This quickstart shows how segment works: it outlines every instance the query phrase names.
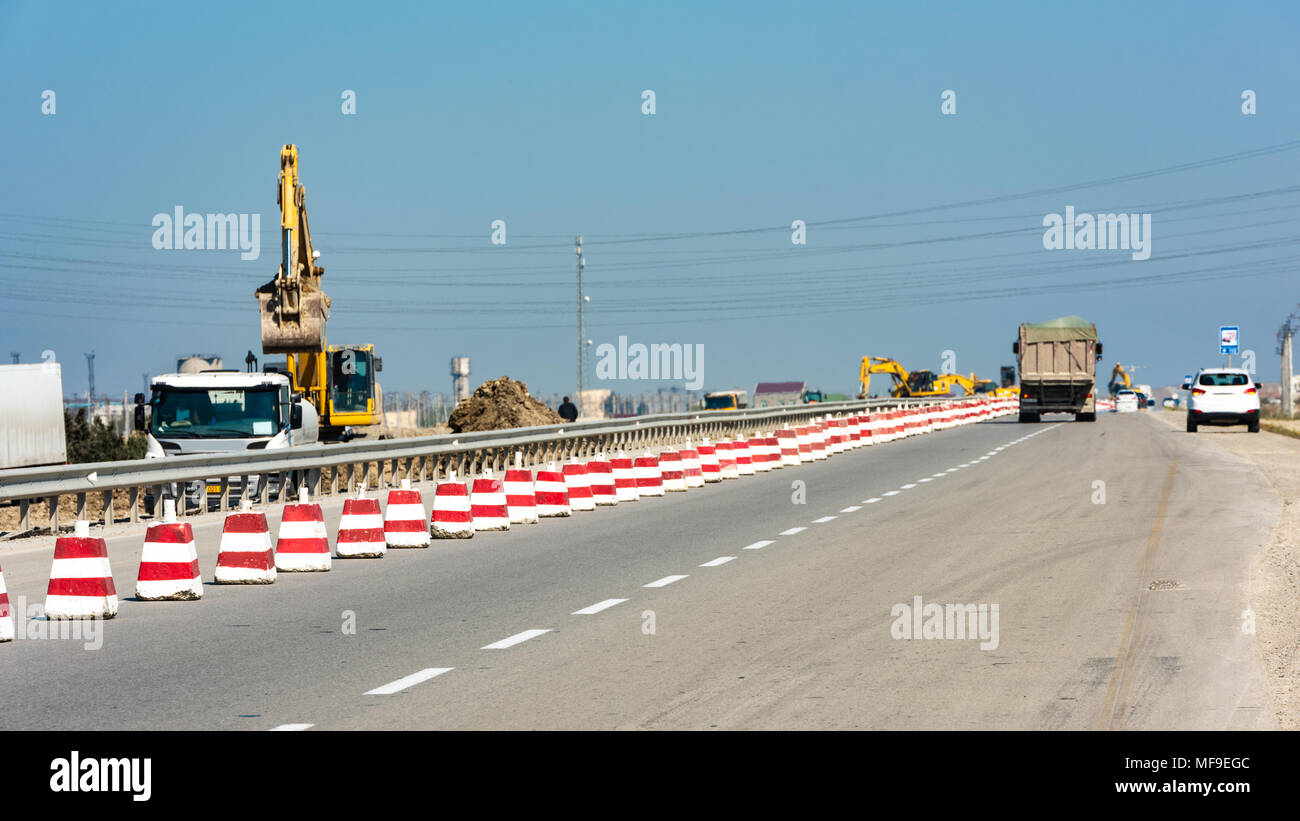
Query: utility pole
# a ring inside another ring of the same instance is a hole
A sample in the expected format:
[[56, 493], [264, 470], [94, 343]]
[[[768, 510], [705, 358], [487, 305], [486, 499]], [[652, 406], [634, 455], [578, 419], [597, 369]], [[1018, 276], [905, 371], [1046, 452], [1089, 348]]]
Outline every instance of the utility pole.
[[580, 233], [576, 238], [575, 245], [577, 288], [576, 311], [577, 320], [576, 385], [576, 393], [574, 397], [574, 404], [582, 415], [582, 397], [585, 385], [585, 320], [583, 284], [583, 271], [585, 267], [585, 261], [582, 247], [583, 239]]
[[88, 380], [89, 396], [88, 405], [93, 405], [95, 392], [94, 364], [95, 356], [94, 350], [84, 355], [88, 363]]
[[1283, 417], [1289, 419], [1293, 417], [1295, 400], [1293, 387], [1294, 383], [1293, 368], [1293, 336], [1298, 324], [1300, 324], [1300, 309], [1290, 315], [1278, 331], [1278, 347], [1277, 351], [1281, 357], [1280, 387], [1281, 413]]
[[1284, 418], [1291, 419], [1294, 413], [1294, 403], [1293, 386], [1294, 382], [1292, 354], [1293, 348], [1293, 336], [1292, 329], [1286, 328], [1282, 339], [1281, 368], [1280, 380], [1281, 398], [1281, 412]]

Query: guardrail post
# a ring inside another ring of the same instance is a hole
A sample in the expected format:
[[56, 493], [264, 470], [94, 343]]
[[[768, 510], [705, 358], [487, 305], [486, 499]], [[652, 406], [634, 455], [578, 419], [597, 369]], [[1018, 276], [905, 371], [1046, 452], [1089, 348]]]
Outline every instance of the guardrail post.
[[57, 535], [58, 531], [58, 505], [59, 497], [56, 495], [47, 498], [48, 510], [48, 523], [51, 534]]
[[311, 492], [314, 497], [320, 497], [322, 488], [322, 469], [317, 468], [315, 469], [309, 469], [306, 474], [312, 488]]
[[19, 503], [20, 514], [19, 527], [19, 531], [24, 533], [30, 530], [30, 499], [22, 499]]
[[76, 509], [76, 516], [77, 520], [87, 520], [86, 493], [83, 492], [76, 495], [77, 504]]
[[224, 513], [228, 512], [229, 508], [229, 477], [222, 477], [220, 481], [220, 491], [219, 512]]
[[103, 514], [104, 526], [113, 525], [114, 519], [113, 497], [114, 493], [111, 489], [103, 492], [103, 505], [104, 509]]
[[131, 523], [139, 523], [139, 487], [133, 486], [128, 489], [129, 519]]

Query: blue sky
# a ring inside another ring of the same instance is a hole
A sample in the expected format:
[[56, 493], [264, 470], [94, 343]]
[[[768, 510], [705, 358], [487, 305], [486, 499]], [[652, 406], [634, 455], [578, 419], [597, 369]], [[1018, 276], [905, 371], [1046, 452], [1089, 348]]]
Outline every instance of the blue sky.
[[[253, 289], [274, 275], [279, 241], [274, 189], [281, 144], [297, 143], [311, 224], [334, 303], [330, 342], [375, 342], [385, 359], [385, 389], [450, 391], [449, 357], [471, 356], [473, 384], [507, 373], [541, 393], [570, 391], [574, 380], [573, 235], [585, 234], [592, 341], [703, 344], [706, 389], [798, 378], [829, 391], [853, 391], [862, 355], [893, 355], [910, 368], [938, 367], [944, 350], [955, 351], [958, 370], [996, 378], [1020, 323], [1076, 313], [1097, 322], [1108, 356], [1139, 367], [1136, 381], [1163, 385], [1216, 360], [1218, 325], [1238, 324], [1262, 380], [1277, 380], [1274, 333], [1298, 301], [1297, 260], [1300, 147], [1108, 185], [958, 208], [933, 208], [1145, 172], [1285, 144], [1300, 137], [1300, 12], [1294, 4], [909, 4], [712, 5], [458, 4], [191, 5], [0, 3], [0, 291], [4, 296], [0, 349], [36, 362], [47, 348], [63, 362], [66, 393], [86, 391], [85, 351], [96, 350], [96, 388], [111, 394], [139, 390], [141, 373], [170, 371], [178, 354], [214, 351], [238, 368], [247, 349], [260, 353]], [[1134, 262], [1125, 251], [1045, 251], [1041, 219], [1070, 205], [1082, 212], [1143, 211], [1153, 215], [1152, 259]], [[150, 245], [152, 216], [180, 205], [190, 212], [261, 213], [262, 257], [248, 262], [232, 251], [157, 251]], [[809, 222], [807, 245], [790, 244], [794, 219]], [[507, 245], [489, 244], [494, 219], [507, 221]], [[595, 386], [639, 393], [647, 383], [608, 381]], [[943, 90], [957, 92], [957, 114], [940, 114]], [[1241, 114], [1242, 90], [1256, 92], [1258, 114]], [[342, 90], [356, 91], [357, 114], [341, 114]], [[56, 91], [56, 114], [41, 115], [43, 90]], [[655, 90], [656, 114], [641, 114], [642, 90]]]

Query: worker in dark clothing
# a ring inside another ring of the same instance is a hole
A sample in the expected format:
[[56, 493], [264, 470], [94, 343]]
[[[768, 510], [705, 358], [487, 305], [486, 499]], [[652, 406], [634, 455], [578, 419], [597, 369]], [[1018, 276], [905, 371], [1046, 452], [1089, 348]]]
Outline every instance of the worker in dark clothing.
[[558, 409], [558, 413], [566, 422], [575, 422], [578, 416], [578, 411], [575, 405], [570, 402], [570, 397], [565, 396], [562, 403]]

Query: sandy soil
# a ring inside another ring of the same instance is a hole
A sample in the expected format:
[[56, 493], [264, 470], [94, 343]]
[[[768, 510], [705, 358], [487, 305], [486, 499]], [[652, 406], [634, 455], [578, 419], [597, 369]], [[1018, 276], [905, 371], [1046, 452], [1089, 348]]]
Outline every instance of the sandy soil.
[[[1254, 435], [1239, 427], [1202, 427], [1196, 436], [1212, 437], [1213, 444], [1250, 461], [1278, 494], [1283, 504], [1272, 543], [1256, 562], [1251, 583], [1251, 608], [1256, 614], [1257, 641], [1267, 670], [1279, 726], [1287, 730], [1300, 730], [1300, 607], [1296, 607], [1300, 599], [1300, 439], [1263, 431]], [[1185, 415], [1165, 413], [1155, 415], [1169, 424], [1182, 427]], [[1300, 431], [1300, 420], [1270, 420]]]

